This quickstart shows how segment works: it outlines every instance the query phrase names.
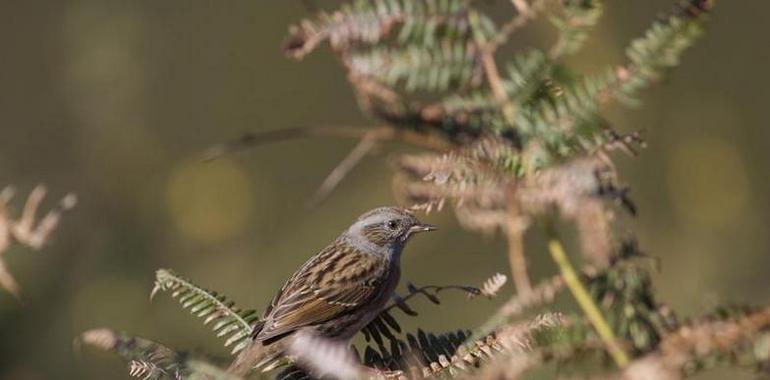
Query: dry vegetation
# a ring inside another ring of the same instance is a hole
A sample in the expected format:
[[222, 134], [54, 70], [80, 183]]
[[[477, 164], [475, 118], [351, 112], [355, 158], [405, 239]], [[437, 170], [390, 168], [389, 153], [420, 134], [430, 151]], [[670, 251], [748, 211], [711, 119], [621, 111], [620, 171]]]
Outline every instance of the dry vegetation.
[[14, 243], [34, 250], [40, 250], [48, 241], [59, 223], [62, 212], [72, 209], [78, 200], [74, 194], [68, 194], [52, 209], [41, 218], [37, 220], [37, 211], [46, 194], [46, 188], [39, 184], [30, 193], [23, 208], [21, 215], [17, 218], [12, 217], [9, 204], [15, 193], [15, 188], [6, 186], [0, 193], [0, 286], [19, 300], [23, 299], [21, 289], [8, 268], [3, 258]]
[[[476, 329], [437, 333], [426, 330], [403, 332], [394, 313], [419, 317], [408, 301], [421, 295], [438, 304], [438, 292], [454, 288], [472, 295], [495, 296], [506, 279], [498, 273], [479, 286], [411, 286], [362, 331], [369, 345], [352, 350], [315, 337], [297, 334], [278, 378], [295, 380], [314, 377], [519, 379], [534, 369], [559, 367], [564, 377], [636, 379], [680, 379], [719, 365], [768, 371], [768, 309], [745, 307], [721, 307], [711, 314], [686, 321], [656, 299], [644, 257], [632, 237], [618, 235], [621, 213], [634, 215], [636, 210], [613, 162], [618, 151], [633, 156], [645, 145], [637, 133], [618, 133], [602, 115], [603, 106], [612, 102], [635, 105], [637, 93], [658, 81], [700, 35], [714, 2], [706, 0], [678, 1], [639, 38], [629, 43], [626, 62], [612, 63], [597, 73], [578, 73], [564, 63], [564, 59], [580, 50], [602, 14], [602, 0], [511, 0], [510, 18], [498, 26], [484, 11], [484, 3], [459, 0], [378, 0], [352, 2], [291, 26], [285, 48], [288, 57], [298, 60], [325, 46], [338, 58], [363, 112], [378, 122], [371, 128], [302, 128], [247, 135], [207, 151], [207, 159], [262, 143], [299, 137], [325, 136], [360, 139], [359, 143], [326, 179], [314, 199], [320, 202], [377, 144], [390, 139], [422, 148], [423, 152], [394, 158], [394, 192], [403, 204], [428, 213], [450, 209], [464, 228], [486, 234], [501, 233], [507, 238], [510, 272], [517, 292], [485, 323]], [[221, 370], [226, 364], [192, 356], [154, 342], [104, 328], [83, 333], [81, 341], [119, 354], [129, 362], [129, 374], [143, 378], [232, 378]], [[168, 292], [190, 313], [202, 319], [236, 353], [246, 345], [258, 314], [167, 270], [159, 270], [153, 292]], [[500, 57], [499, 50], [517, 30], [546, 19], [556, 28], [559, 38], [552, 47], [517, 52], [513, 57]], [[536, 280], [528, 275], [523, 234], [532, 228], [542, 228], [548, 236], [548, 250], [560, 275]], [[572, 224], [580, 235], [579, 251], [588, 266], [575, 269], [556, 229], [557, 222]], [[564, 291], [575, 297], [579, 310], [553, 310], [553, 298]]]

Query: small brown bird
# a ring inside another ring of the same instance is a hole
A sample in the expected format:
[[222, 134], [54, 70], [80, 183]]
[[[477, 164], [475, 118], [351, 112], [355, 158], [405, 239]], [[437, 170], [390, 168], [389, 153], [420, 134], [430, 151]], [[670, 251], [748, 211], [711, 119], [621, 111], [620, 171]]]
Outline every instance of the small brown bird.
[[284, 351], [287, 338], [300, 329], [306, 329], [315, 334], [345, 343], [379, 314], [392, 295], [400, 277], [400, 255], [408, 239], [415, 233], [434, 230], [433, 226], [419, 222], [409, 210], [396, 207], [380, 207], [362, 215], [332, 243], [308, 260], [281, 288], [254, 328], [253, 341], [236, 359], [227, 370], [232, 374], [243, 375], [253, 369], [269, 370]]

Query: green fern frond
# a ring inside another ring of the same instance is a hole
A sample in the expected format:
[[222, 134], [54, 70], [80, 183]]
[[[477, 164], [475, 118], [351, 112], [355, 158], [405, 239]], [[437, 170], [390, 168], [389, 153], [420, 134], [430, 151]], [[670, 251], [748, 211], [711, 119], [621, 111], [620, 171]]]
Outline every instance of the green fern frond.
[[[551, 64], [545, 54], [541, 50], [534, 49], [517, 54], [507, 66], [508, 77], [500, 81], [508, 99], [518, 103], [525, 103], [529, 101], [536, 90], [549, 75]], [[448, 113], [465, 112], [479, 114], [498, 111], [499, 106], [491, 92], [487, 89], [470, 92], [462, 95], [452, 94], [442, 101], [444, 108]]]
[[562, 158], [600, 146], [606, 142], [607, 130], [606, 123], [599, 113], [600, 106], [611, 100], [618, 100], [626, 104], [634, 104], [637, 93], [660, 77], [664, 69], [675, 66], [684, 50], [701, 34], [702, 26], [710, 3], [699, 0], [691, 0], [681, 7], [663, 22], [657, 22], [646, 32], [645, 36], [632, 42], [627, 52], [630, 62], [626, 67], [607, 69], [596, 75], [583, 77], [569, 83], [563, 83], [555, 96], [544, 96], [538, 103], [517, 115], [515, 126], [523, 139], [536, 138], [541, 144], [536, 160], [532, 160], [536, 168]]
[[652, 287], [649, 273], [636, 262], [632, 261], [626, 261], [592, 277], [589, 281], [589, 289], [593, 298], [602, 306], [612, 328], [618, 335], [628, 342], [635, 355], [647, 352], [657, 347], [663, 336], [678, 328], [678, 323], [667, 310], [656, 301]]
[[595, 112], [598, 103], [612, 99], [617, 99], [629, 104], [635, 104], [634, 98], [638, 92], [660, 78], [665, 69], [676, 66], [683, 52], [694, 43], [701, 34], [712, 2], [703, 0], [689, 0], [680, 3], [675, 11], [662, 21], [657, 21], [646, 31], [644, 36], [631, 42], [626, 53], [630, 62], [626, 67], [609, 70], [595, 77], [588, 77], [580, 84], [576, 85], [574, 93], [578, 97], [585, 97], [584, 101], [571, 105], [572, 112], [580, 116]]
[[187, 355], [173, 350], [159, 343], [140, 337], [130, 335], [107, 328], [99, 328], [83, 332], [75, 341], [76, 346], [84, 344], [109, 352], [115, 353], [128, 362], [130, 376], [148, 380], [171, 379], [187, 379], [191, 372], [186, 366]]
[[631, 64], [625, 72], [619, 72], [620, 88], [617, 94], [625, 100], [631, 101], [638, 91], [646, 87], [651, 83], [659, 79], [665, 69], [678, 65], [680, 57], [684, 51], [691, 46], [703, 34], [703, 27], [714, 1], [704, 0], [681, 1], [677, 8], [668, 18], [654, 23], [648, 30], [643, 37], [632, 42], [626, 52]]
[[[328, 40], [333, 50], [342, 51], [358, 43], [366, 45], [373, 45], [388, 37], [401, 46], [410, 45], [431, 46], [445, 39], [456, 41], [469, 41], [471, 32], [467, 16], [470, 2], [466, 0], [373, 0], [360, 0], [344, 6], [332, 13], [321, 13], [313, 19], [305, 19], [297, 26], [291, 27], [285, 50], [289, 56], [299, 59], [313, 50], [321, 43]], [[482, 32], [489, 36], [495, 34], [495, 24], [485, 16], [480, 22]]]
[[347, 60], [350, 70], [358, 75], [370, 78], [380, 83], [393, 87], [399, 86], [409, 92], [422, 90], [433, 91], [440, 91], [452, 88], [456, 89], [476, 85], [480, 82], [481, 70], [477, 62], [477, 50], [473, 45], [448, 41], [444, 41], [436, 46], [428, 48], [409, 46], [402, 48], [377, 48], [364, 52], [353, 53]]
[[551, 23], [556, 27], [559, 33], [559, 39], [550, 52], [551, 57], [555, 59], [562, 56], [572, 54], [576, 52], [581, 48], [588, 37], [589, 33], [597, 23], [603, 12], [603, 5], [601, 0], [561, 0], [563, 14], [556, 16], [551, 16]]
[[[430, 112], [415, 112], [419, 115], [432, 114], [430, 122], [432, 128], [441, 131], [463, 131], [467, 134], [476, 135], [483, 131], [490, 131], [501, 134], [509, 133], [511, 129], [500, 109], [498, 101], [488, 88], [477, 87], [470, 90], [457, 93], [452, 93], [436, 103], [422, 110], [430, 108]], [[514, 56], [513, 61], [507, 64], [507, 77], [501, 79], [501, 85], [508, 99], [523, 109], [528, 109], [531, 103], [536, 103], [549, 93], [553, 81], [550, 77], [553, 67], [552, 61], [541, 50], [533, 49]], [[404, 122], [412, 122], [420, 117], [404, 118]]]
[[224, 296], [214, 291], [203, 288], [169, 270], [161, 269], [156, 272], [155, 285], [151, 294], [151, 298], [159, 291], [171, 291], [171, 297], [177, 299], [183, 308], [188, 310], [191, 314], [199, 318], [203, 318], [204, 325], [211, 325], [211, 329], [216, 333], [217, 337], [225, 338], [225, 347], [232, 346], [231, 354], [235, 354], [247, 346], [250, 340], [250, 335], [256, 322], [260, 319], [256, 311], [252, 310], [242, 310]]

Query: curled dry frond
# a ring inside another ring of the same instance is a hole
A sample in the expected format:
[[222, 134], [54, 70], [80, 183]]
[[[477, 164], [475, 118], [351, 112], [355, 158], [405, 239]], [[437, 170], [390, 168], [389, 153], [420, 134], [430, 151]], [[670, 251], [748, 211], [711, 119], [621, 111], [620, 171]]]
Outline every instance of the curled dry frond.
[[500, 273], [497, 273], [485, 281], [480, 289], [481, 294], [490, 298], [496, 296], [498, 291], [504, 286], [507, 281], [507, 276]]
[[232, 346], [231, 354], [235, 354], [248, 345], [254, 324], [260, 320], [256, 311], [248, 309], [242, 310], [224, 296], [214, 291], [203, 288], [169, 270], [161, 269], [156, 272], [155, 285], [151, 294], [151, 298], [159, 291], [171, 292], [171, 297], [177, 299], [183, 308], [188, 310], [192, 315], [204, 319], [204, 325], [211, 325], [211, 329], [221, 338], [226, 338], [225, 347]]

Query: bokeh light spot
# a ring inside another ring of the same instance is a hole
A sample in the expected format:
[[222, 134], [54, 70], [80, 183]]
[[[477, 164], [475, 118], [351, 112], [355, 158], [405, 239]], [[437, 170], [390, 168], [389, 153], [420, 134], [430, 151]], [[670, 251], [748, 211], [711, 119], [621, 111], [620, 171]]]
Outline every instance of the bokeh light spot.
[[170, 176], [167, 188], [167, 203], [171, 217], [181, 233], [187, 238], [198, 241], [213, 242], [233, 237], [241, 231], [249, 220], [254, 205], [253, 188], [248, 175], [240, 165], [232, 160], [219, 159], [209, 163], [195, 162], [180, 166]]
[[704, 227], [722, 228], [730, 224], [744, 213], [750, 196], [750, 185], [743, 160], [737, 148], [729, 142], [712, 137], [699, 137], [684, 140], [674, 148], [668, 167], [668, 186], [675, 214], [686, 223], [696, 223]]

